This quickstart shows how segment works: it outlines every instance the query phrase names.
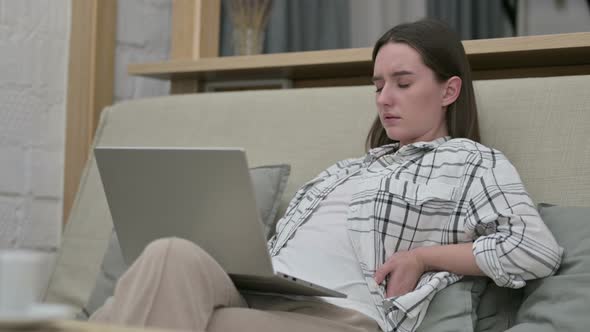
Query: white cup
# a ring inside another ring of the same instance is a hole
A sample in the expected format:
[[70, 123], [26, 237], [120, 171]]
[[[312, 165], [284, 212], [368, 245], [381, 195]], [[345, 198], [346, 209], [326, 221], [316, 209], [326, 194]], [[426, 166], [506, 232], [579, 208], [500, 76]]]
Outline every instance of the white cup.
[[5, 316], [18, 315], [28, 311], [32, 304], [40, 300], [40, 283], [42, 276], [42, 267], [44, 262], [45, 254], [41, 252], [31, 250], [15, 249], [9, 249], [5, 250], [0, 250], [0, 316]]

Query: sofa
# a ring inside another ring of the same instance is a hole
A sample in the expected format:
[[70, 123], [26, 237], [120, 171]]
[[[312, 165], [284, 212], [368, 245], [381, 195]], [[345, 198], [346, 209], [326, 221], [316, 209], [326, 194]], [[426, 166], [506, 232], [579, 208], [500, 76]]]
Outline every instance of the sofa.
[[[466, 278], [434, 297], [420, 331], [518, 331], [587, 330], [590, 323], [585, 307], [590, 301], [590, 146], [590, 75], [570, 76], [488, 80], [475, 81], [482, 142], [505, 153], [517, 168], [532, 198], [539, 206], [542, 216], [565, 250], [564, 264], [556, 276], [529, 282], [522, 290], [499, 288], [487, 279]], [[364, 142], [369, 127], [375, 116], [374, 90], [372, 86], [337, 87], [187, 94], [127, 101], [106, 108], [102, 113], [94, 141], [94, 146], [196, 146], [236, 146], [245, 148], [249, 166], [253, 168], [287, 164], [288, 173], [280, 175], [280, 190], [273, 191], [272, 212], [268, 227], [285, 211], [288, 202], [298, 187], [337, 160], [362, 155], [365, 151]], [[112, 259], [113, 225], [93, 155], [89, 156], [63, 236], [63, 240], [45, 297], [45, 301], [69, 304], [79, 310], [81, 319], [89, 313], [87, 307], [102, 279], [113, 284], [117, 276], [105, 275], [105, 265]], [[117, 274], [125, 270], [119, 265]]]

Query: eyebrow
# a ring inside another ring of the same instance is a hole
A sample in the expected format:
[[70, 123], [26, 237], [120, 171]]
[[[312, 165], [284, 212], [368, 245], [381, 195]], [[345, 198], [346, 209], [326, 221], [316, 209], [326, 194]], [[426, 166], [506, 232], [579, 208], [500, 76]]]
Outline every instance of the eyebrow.
[[[392, 73], [390, 76], [393, 77], [397, 77], [407, 75], [414, 75], [414, 72], [409, 71], [405, 70], [400, 70], [402, 71], [397, 71]], [[376, 76], [372, 77], [372, 82], [383, 80], [383, 77], [381, 76]]]

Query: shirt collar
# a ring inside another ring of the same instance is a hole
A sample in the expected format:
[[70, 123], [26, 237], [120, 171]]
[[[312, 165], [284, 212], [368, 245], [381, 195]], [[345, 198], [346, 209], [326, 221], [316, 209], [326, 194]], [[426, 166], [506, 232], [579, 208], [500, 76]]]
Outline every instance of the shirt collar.
[[[431, 141], [421, 141], [408, 144], [401, 148], [408, 149], [418, 149], [426, 151], [430, 151], [435, 149], [442, 144], [451, 139], [451, 136], [444, 136]], [[377, 159], [386, 154], [393, 153], [400, 149], [399, 142], [389, 144], [380, 146], [372, 149], [368, 151], [367, 157], [373, 159]]]

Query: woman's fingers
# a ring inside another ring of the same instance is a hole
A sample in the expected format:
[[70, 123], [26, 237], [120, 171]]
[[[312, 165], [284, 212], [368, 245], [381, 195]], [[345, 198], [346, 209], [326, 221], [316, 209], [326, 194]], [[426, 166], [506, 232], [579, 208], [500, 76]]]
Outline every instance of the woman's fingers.
[[374, 278], [377, 284], [381, 284], [387, 277], [386, 297], [399, 296], [403, 295], [414, 290], [419, 278], [425, 271], [425, 267], [423, 263], [415, 253], [411, 251], [401, 251], [396, 253], [395, 253], [380, 267], [379, 267], [375, 273]]
[[379, 267], [375, 273], [374, 278], [377, 284], [381, 284], [394, 269], [394, 264], [391, 264], [389, 259], [386, 263]]

